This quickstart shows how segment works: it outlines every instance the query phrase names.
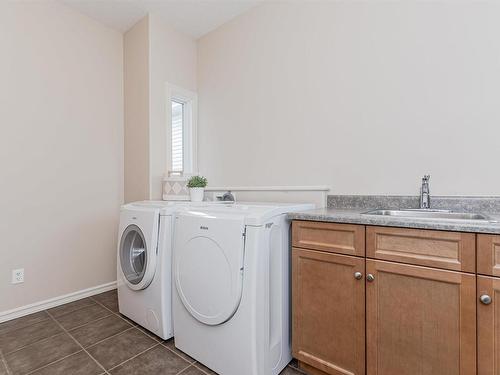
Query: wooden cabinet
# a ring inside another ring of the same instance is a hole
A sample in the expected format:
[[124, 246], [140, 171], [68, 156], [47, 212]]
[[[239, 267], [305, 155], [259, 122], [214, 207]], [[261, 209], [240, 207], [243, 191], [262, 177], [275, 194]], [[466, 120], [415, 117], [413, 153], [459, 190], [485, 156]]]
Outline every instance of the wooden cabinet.
[[500, 278], [481, 276], [477, 276], [477, 318], [478, 340], [478, 375], [496, 375], [500, 374], [500, 282]]
[[475, 250], [476, 244], [475, 234], [471, 233], [449, 232], [428, 230], [382, 227], [371, 226], [366, 229], [366, 247], [367, 257], [391, 261], [474, 273], [475, 272], [476, 254]]
[[[339, 374], [396, 375], [475, 375], [500, 375], [500, 309], [495, 304], [500, 302], [500, 278], [476, 276], [476, 234], [453, 232], [300, 221], [294, 221], [292, 229], [292, 315], [293, 319], [292, 348], [301, 368], [311, 375]], [[500, 236], [477, 235], [477, 271], [490, 275], [500, 275]], [[477, 300], [483, 294], [488, 294], [494, 300], [489, 306]]]
[[360, 225], [341, 224], [307, 221], [294, 221], [292, 225], [292, 242], [294, 247], [304, 248], [357, 256], [365, 256], [365, 227]]
[[372, 275], [374, 279], [366, 284], [367, 367], [367, 374], [373, 375], [408, 374], [470, 375], [476, 373], [476, 318], [475, 275], [423, 267], [373, 260], [366, 260], [366, 275]]
[[318, 369], [327, 374], [350, 374], [357, 375], [365, 373], [365, 290], [364, 273], [365, 263], [363, 258], [335, 254], [296, 248], [292, 249], [292, 258], [293, 344], [293, 356], [305, 364], [305, 369], [312, 373], [314, 369]]

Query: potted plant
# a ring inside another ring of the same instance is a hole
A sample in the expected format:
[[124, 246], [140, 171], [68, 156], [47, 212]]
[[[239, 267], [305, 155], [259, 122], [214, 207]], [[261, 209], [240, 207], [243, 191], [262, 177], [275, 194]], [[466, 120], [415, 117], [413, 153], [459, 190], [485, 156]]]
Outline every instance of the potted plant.
[[193, 176], [188, 180], [187, 187], [189, 188], [191, 201], [194, 202], [199, 202], [203, 201], [204, 195], [204, 189], [207, 185], [207, 180], [205, 177], [201, 176]]

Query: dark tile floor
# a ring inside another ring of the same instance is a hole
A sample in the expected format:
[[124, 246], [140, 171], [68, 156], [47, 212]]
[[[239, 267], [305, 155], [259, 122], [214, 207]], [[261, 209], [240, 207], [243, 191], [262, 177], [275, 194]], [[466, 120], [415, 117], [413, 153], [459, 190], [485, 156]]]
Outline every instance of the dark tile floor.
[[[19, 375], [23, 374], [46, 375], [97, 375], [101, 374], [122, 375], [128, 374], [141, 375], [211, 375], [215, 373], [174, 347], [174, 340], [163, 340], [138, 326], [118, 313], [118, 307], [116, 290], [114, 290], [0, 324], [0, 375]], [[301, 373], [290, 364], [280, 375], [297, 375]]]

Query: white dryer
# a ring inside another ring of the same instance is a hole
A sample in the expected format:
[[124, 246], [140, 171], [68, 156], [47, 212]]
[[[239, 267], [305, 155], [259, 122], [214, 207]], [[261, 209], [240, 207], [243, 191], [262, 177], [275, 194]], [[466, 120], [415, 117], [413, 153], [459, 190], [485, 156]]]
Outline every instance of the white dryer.
[[173, 309], [175, 343], [178, 348], [221, 375], [278, 375], [291, 359], [290, 332], [290, 223], [286, 218], [286, 212], [311, 209], [314, 205], [268, 204], [257, 204], [251, 203], [208, 207], [186, 210], [175, 215], [173, 271], [174, 280]]

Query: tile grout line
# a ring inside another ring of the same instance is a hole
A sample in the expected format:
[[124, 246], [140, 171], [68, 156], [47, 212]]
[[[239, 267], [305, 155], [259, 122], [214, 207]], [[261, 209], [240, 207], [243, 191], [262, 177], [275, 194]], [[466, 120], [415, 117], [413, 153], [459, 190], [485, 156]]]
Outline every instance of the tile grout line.
[[[63, 330], [59, 332], [26, 345], [24, 345], [6, 354], [11, 354], [26, 348], [37, 343], [45, 341], [62, 334], [66, 333], [75, 341], [76, 341], [69, 331], [64, 328], [48, 310], [42, 310], [46, 316], [44, 319], [28, 324], [16, 329], [8, 330], [11, 332], [26, 328], [50, 320], [56, 323], [57, 326]], [[101, 303], [90, 296], [88, 298], [97, 305], [99, 305], [111, 313], [111, 314], [105, 316], [73, 328], [71, 330], [77, 329], [94, 322], [112, 316], [117, 316], [130, 325], [130, 327], [119, 333], [109, 337], [108, 338], [112, 337], [136, 327], [108, 308]], [[38, 368], [32, 370], [27, 374], [30, 374], [69, 357], [81, 351], [81, 350], [58, 359]], [[0, 349], [0, 363], [3, 363], [8, 375], [13, 375], [7, 363], [2, 351]], [[62, 317], [72, 313], [74, 313], [85, 308], [92, 306], [92, 304], [85, 305], [63, 314], [62, 314], [57, 317]], [[84, 352], [88, 354], [104, 371], [102, 374], [108, 374], [105, 368], [99, 363], [77, 342]], [[93, 346], [107, 339], [106, 338], [92, 345]], [[75, 302], [80, 300], [76, 300], [69, 303]], [[59, 307], [58, 305], [53, 308]], [[86, 298], [82, 298], [81, 300]]]
[[[24, 346], [14, 351], [7, 353], [10, 354], [15, 353], [30, 346], [50, 339], [63, 334], [66, 333], [62, 331], [58, 333], [42, 339], [32, 343]], [[72, 353], [61, 358], [53, 361], [47, 364], [29, 371], [27, 374], [30, 374], [49, 365], [57, 362], [61, 360], [62, 359], [66, 358], [81, 351], [80, 349], [79, 351]], [[7, 365], [6, 366], [8, 371], [10, 370], [9, 369]]]
[[[47, 317], [39, 321], [36, 321], [32, 323], [30, 323], [15, 329], [7, 330], [4, 332], [2, 333], [7, 333], [12, 332], [29, 327], [33, 325], [37, 324], [50, 320], [50, 318], [46, 312], [47, 311], [43, 310], [39, 312], [45, 312], [47, 315]], [[25, 316], [18, 318], [17, 318], [4, 322], [0, 323], [0, 327], [3, 324], [8, 323], [8, 322], [23, 318]], [[34, 314], [28, 314], [30, 315], [25, 315], [27, 316], [32, 315]]]
[[171, 352], [173, 353], [184, 360], [192, 365], [193, 365], [197, 362], [194, 358], [190, 357], [191, 358], [193, 359], [193, 362], [191, 362], [172, 349], [167, 346], [162, 342], [160, 342], [160, 345], [167, 349]]
[[[63, 332], [59, 332], [54, 334], [47, 337], [41, 338], [40, 339], [10, 351], [4, 354], [2, 351], [2, 355], [8, 355], [16, 352], [36, 343], [40, 342], [45, 340], [56, 336], [62, 333]], [[10, 332], [14, 332], [31, 326], [45, 322], [50, 320], [50, 315], [49, 317], [47, 313], [47, 318], [42, 320], [41, 321], [29, 324], [20, 328], [9, 331]]]
[[[162, 344], [162, 340], [161, 342], [153, 333], [143, 331], [147, 329], [137, 324], [132, 326], [138, 329], [144, 334], [155, 341], [156, 342], [160, 344]], [[103, 304], [96, 300], [94, 301], [104, 308], [111, 312], [113, 314], [129, 324], [132, 324], [127, 320], [122, 317], [120, 313], [118, 313], [113, 311]], [[143, 330], [139, 329], [141, 328], [145, 329]], [[167, 348], [167, 349], [171, 350], [168, 348]]]
[[[140, 327], [139, 330], [147, 336], [155, 341], [160, 344], [162, 344], [162, 341], [160, 340], [153, 334], [148, 331], [147, 330], [147, 329], [139, 325], [136, 327]], [[141, 330], [140, 328], [144, 328]], [[143, 331], [146, 330], [147, 332]]]
[[[32, 326], [49, 320], [53, 320], [51, 314], [49, 314], [48, 310], [44, 310], [37, 312], [39, 313], [43, 312], [48, 316], [44, 319], [28, 324], [16, 329], [8, 330], [8, 332], [12, 332]], [[61, 317], [66, 315], [77, 311], [87, 307], [92, 306], [93, 305], [85, 305], [87, 306], [82, 306], [71, 311], [58, 316]], [[70, 302], [68, 304], [72, 303], [88, 298], [95, 302], [97, 302], [90, 297], [86, 297], [81, 299]], [[41, 341], [46, 339], [58, 335], [56, 334], [35, 342]], [[81, 328], [80, 327], [92, 322], [87, 323], [76, 327], [71, 329]], [[57, 306], [50, 308], [52, 309], [66, 305], [65, 304]], [[8, 353], [9, 354], [19, 350], [19, 348]], [[23, 348], [32, 344], [29, 344], [22, 347]], [[0, 325], [5, 323], [7, 322], [2, 322]], [[100, 318], [96, 320], [104, 319]], [[15, 318], [11, 321], [16, 320]], [[29, 314], [28, 316], [34, 314]], [[19, 319], [24, 317], [20, 317]]]
[[147, 349], [146, 349], [135, 355], [120, 363], [110, 368], [108, 371], [111, 371], [118, 367], [141, 355], [147, 352], [148, 351], [153, 349], [162, 344], [158, 343], [156, 343], [156, 344]]
[[115, 314], [116, 313], [101, 302], [98, 300], [92, 297], [88, 297], [91, 299], [97, 304], [109, 311]]
[[64, 327], [47, 311], [47, 313], [60, 327], [65, 333], [69, 335], [72, 340], [79, 346], [80, 346], [83, 351], [91, 358], [95, 361], [98, 366], [104, 370], [104, 373], [110, 375], [104, 367], [87, 351]]
[[93, 323], [102, 320], [111, 316], [111, 314], [110, 314], [108, 315], [107, 315], [85, 323], [71, 328], [71, 329], [68, 330], [68, 332], [75, 330], [79, 328], [81, 328], [91, 323]]
[[[60, 315], [57, 315], [57, 318], [59, 318], [78, 311], [92, 306], [92, 304], [88, 304], [90, 305], [86, 305], [75, 308], [75, 309], [68, 312], [66, 312]], [[49, 316], [50, 317], [56, 317], [49, 313], [49, 310], [58, 308], [59, 307], [66, 305], [64, 304], [62, 305], [56, 306], [52, 308], [44, 310]], [[68, 303], [69, 304], [83, 300], [88, 298], [95, 302], [94, 300], [89, 297], [87, 297]]]
[[187, 370], [192, 367], [193, 367], [193, 364], [189, 364], [188, 366], [178, 372], [176, 375], [180, 375]]
[[[22, 346], [18, 348], [7, 353], [5, 354], [11, 354], [23, 349], [34, 344], [41, 342], [59, 335], [65, 332], [66, 331], [61, 331], [52, 335], [42, 338], [38, 340]], [[105, 317], [99, 318], [95, 320], [90, 321], [84, 324], [71, 329], [69, 332], [79, 328], [81, 328], [87, 325], [100, 320], [110, 317], [112, 315], [106, 315]], [[49, 314], [47, 320], [52, 320], [52, 321], [57, 318], [51, 319], [52, 318]], [[62, 328], [64, 329], [58, 322], [57, 326]], [[131, 327], [126, 329], [126, 330], [135, 327], [131, 325]], [[42, 321], [34, 324], [45, 322], [45, 320]], [[103, 340], [99, 340], [101, 341], [105, 340], [104, 338]]]
[[2, 363], [6, 371], [7, 371], [7, 375], [11, 375], [12, 373], [3, 354], [2, 350], [0, 350], [0, 363]]
[[[110, 375], [110, 371], [122, 365], [152, 349], [161, 346], [188, 363], [186, 367], [179, 371], [176, 375], [181, 375], [189, 369], [193, 367], [205, 374], [209, 375], [209, 373], [199, 366], [202, 364], [194, 360], [191, 362], [171, 348], [166, 345], [163, 339], [159, 340], [157, 336], [149, 332], [144, 328], [137, 324], [126, 319], [118, 312], [112, 310], [98, 300], [94, 298], [96, 296], [89, 296], [88, 298], [97, 305], [100, 306], [109, 312], [109, 314], [81, 325], [71, 328], [71, 331], [62, 326], [53, 315], [46, 310], [42, 311], [48, 316], [40, 321], [31, 323], [17, 329], [10, 330], [14, 331], [40, 323], [51, 319], [62, 331], [55, 334], [21, 347], [8, 353], [9, 354], [16, 352], [36, 343], [41, 342], [65, 333], [82, 349], [32, 370], [26, 374], [28, 375], [62, 361], [67, 358], [84, 351], [104, 372], [98, 375]], [[153, 340], [155, 344], [139, 353], [123, 361], [107, 370], [75, 339], [71, 332], [94, 322], [108, 318], [111, 316], [115, 316], [131, 326], [113, 335], [98, 341], [87, 348], [91, 348], [109, 339], [131, 330], [135, 328]], [[7, 372], [7, 375], [13, 375], [1, 350], [0, 351], [0, 364], [3, 364]], [[62, 317], [93, 305], [91, 304], [80, 307], [57, 317]], [[288, 367], [303, 374], [302, 370], [288, 364], [286, 367]]]
[[[188, 368], [197, 361], [191, 362], [189, 361], [165, 345], [162, 338], [161, 342], [157, 337], [157, 336], [149, 332], [143, 327], [137, 324], [131, 327], [138, 329], [142, 333], [156, 342], [157, 344], [134, 356], [116, 365], [109, 370], [111, 370], [117, 367], [131, 359], [159, 345], [160, 345], [185, 361], [189, 364]], [[124, 319], [120, 314], [110, 309], [102, 303], [96, 299], [92, 297], [90, 297], [92, 300], [118, 317], [127, 323], [130, 324], [129, 320]], [[184, 371], [185, 369], [181, 370]]]
[[[94, 300], [97, 304], [101, 305], [101, 306], [109, 311], [115, 316], [119, 318], [134, 328], [136, 328], [141, 332], [153, 340], [157, 343], [162, 344], [162, 341], [158, 340], [159, 339], [155, 336], [149, 333], [144, 331], [146, 329], [136, 323], [134, 325], [126, 319], [118, 312], [118, 313], [113, 311], [103, 304], [96, 300]], [[143, 330], [139, 329], [141, 328], [145, 329]]]
[[35, 344], [39, 343], [57, 336], [65, 332], [60, 331], [54, 334], [40, 339], [30, 343], [22, 346], [5, 354], [5, 355], [9, 355], [13, 353], [15, 353], [28, 347]]
[[[119, 312], [116, 312], [112, 310], [100, 302], [96, 300], [93, 301], [95, 302], [102, 307], [110, 312], [114, 315], [118, 317], [127, 323], [135, 327], [138, 326], [135, 322], [133, 323], [132, 323], [126, 319], [123, 318]], [[156, 341], [158, 341], [157, 339]]]
[[35, 372], [45, 368], [51, 365], [59, 362], [71, 356], [79, 353], [83, 351], [81, 350], [77, 351], [77, 352], [69, 354], [63, 357], [35, 369], [31, 370], [27, 373], [25, 374], [28, 375], [32, 374]]
[[195, 364], [199, 363], [200, 362], [196, 362], [192, 364], [194, 365], [193, 366], [199, 370], [203, 373], [209, 375], [209, 373], [200, 367]]
[[[112, 310], [102, 303], [97, 300], [96, 300], [91, 297], [89, 298], [91, 298], [99, 305], [108, 311], [112, 314], [118, 317], [123, 320], [129, 324], [134, 326], [132, 323], [122, 317], [119, 313]], [[136, 324], [135, 321], [134, 324]]]
[[[206, 371], [196, 365], [197, 361], [193, 358], [193, 362], [191, 362], [172, 349], [165, 345], [164, 340], [160, 341], [157, 336], [149, 332], [143, 327], [137, 324], [131, 328], [137, 328], [141, 332], [156, 342], [157, 344], [114, 366], [107, 371], [110, 371], [134, 358], [159, 345], [160, 345], [185, 361], [189, 363], [189, 366], [180, 371], [183, 372], [192, 366], [199, 370], [203, 373], [209, 375]], [[94, 298], [95, 296], [88, 297], [96, 303], [109, 311], [113, 314], [129, 324], [131, 324], [128, 320], [124, 319], [119, 312], [116, 312], [112, 310], [98, 300]], [[91, 347], [97, 344], [98, 343], [91, 345]]]
[[[188, 363], [190, 365], [181, 371], [183, 371], [196, 363], [196, 360], [193, 359], [193, 362], [191, 362], [164, 344], [163, 339], [160, 341], [157, 336], [149, 332], [143, 327], [136, 325], [131, 328], [135, 328], [156, 342], [157, 344], [136, 355], [137, 356], [154, 347], [160, 345]], [[118, 313], [110, 309], [99, 301], [90, 296], [93, 301], [100, 305], [109, 311], [113, 314], [129, 324], [131, 323], [125, 319]], [[111, 370], [117, 367], [131, 359], [136, 356], [128, 359], [116, 365], [109, 370]], [[197, 367], [195, 367], [204, 373], [207, 373]], [[91, 345], [93, 346], [98, 343]]]
[[87, 347], [88, 349], [92, 348], [97, 345], [107, 340], [115, 337], [122, 334], [135, 328], [136, 327], [132, 326], [130, 327], [125, 329], [117, 333], [105, 338], [98, 341]]

